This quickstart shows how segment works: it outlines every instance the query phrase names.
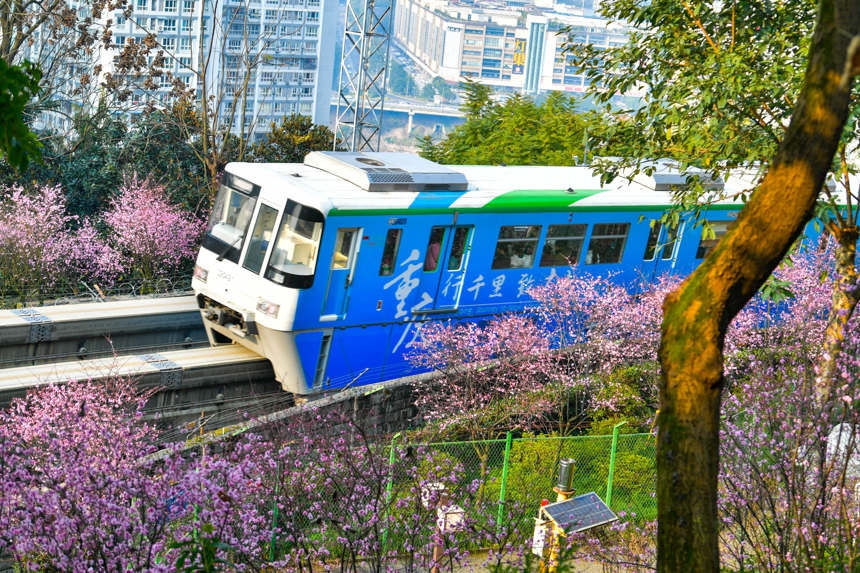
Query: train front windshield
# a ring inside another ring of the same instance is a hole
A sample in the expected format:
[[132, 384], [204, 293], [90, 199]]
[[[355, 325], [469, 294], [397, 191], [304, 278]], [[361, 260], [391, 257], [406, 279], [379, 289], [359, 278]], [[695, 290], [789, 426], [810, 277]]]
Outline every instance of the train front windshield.
[[260, 190], [259, 186], [253, 184], [228, 173], [224, 175], [223, 181], [220, 186], [213, 211], [203, 241], [203, 247], [219, 254], [219, 258], [224, 258], [233, 262], [237, 263]]
[[314, 272], [319, 252], [319, 245], [323, 227], [323, 216], [321, 212], [290, 200], [287, 204], [265, 274], [266, 278], [278, 284], [294, 288], [307, 288], [312, 285]]

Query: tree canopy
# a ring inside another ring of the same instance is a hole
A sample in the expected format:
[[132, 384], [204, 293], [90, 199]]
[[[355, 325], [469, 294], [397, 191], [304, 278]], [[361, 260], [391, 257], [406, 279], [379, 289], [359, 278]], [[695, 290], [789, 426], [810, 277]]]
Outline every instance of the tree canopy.
[[721, 397], [723, 386], [723, 347], [729, 323], [766, 280], [808, 222], [840, 142], [855, 128], [851, 119], [853, 75], [860, 69], [860, 8], [853, 0], [821, 0], [816, 11], [812, 2], [727, 3], [715, 1], [673, 3], [664, 0], [642, 3], [635, 0], [608, 0], [600, 6], [604, 15], [632, 22], [636, 29], [625, 46], [603, 50], [589, 46], [575, 53], [604, 102], [615, 93], [645, 88], [644, 105], [606, 130], [623, 160], [603, 164], [604, 173], [612, 177], [621, 167], [640, 167], [643, 160], [666, 157], [676, 159], [682, 166], [693, 165], [718, 170], [760, 161], [766, 174], [734, 226], [692, 276], [665, 300], [660, 357], [662, 371], [658, 442], [658, 571], [718, 571], [717, 479]]
[[24, 120], [24, 111], [27, 104], [39, 91], [40, 69], [29, 61], [19, 65], [11, 65], [0, 58], [0, 157], [5, 155], [8, 163], [17, 168], [25, 169], [31, 158], [39, 158], [40, 145], [37, 138], [30, 130]]
[[[60, 134], [44, 135], [44, 163], [31, 165], [23, 171], [16, 170], [7, 162], [0, 161], [0, 183], [11, 185], [24, 181], [40, 185], [60, 185], [65, 189], [69, 213], [85, 216], [104, 210], [122, 184], [124, 176], [135, 175], [163, 186], [170, 201], [181, 204], [185, 209], [200, 214], [208, 212], [210, 195], [209, 163], [211, 157], [205, 155], [201, 145], [199, 114], [179, 102], [174, 107], [141, 115], [130, 125], [114, 116], [106, 105], [100, 105], [91, 113], [74, 117], [75, 137], [70, 140]], [[327, 127], [316, 125], [306, 116], [285, 117], [280, 125], [273, 124], [271, 133], [249, 149], [254, 160], [276, 162], [301, 162], [308, 151], [331, 149], [333, 134]], [[229, 161], [239, 160], [237, 138], [229, 136], [215, 166], [219, 173]]]
[[[612, 155], [625, 160], [603, 168], [613, 174], [621, 167], [647, 159], [672, 158], [684, 165], [730, 168], [753, 162], [767, 162], [773, 155], [788, 125], [802, 83], [815, 16], [816, 3], [812, 0], [785, 2], [723, 2], [716, 0], [689, 2], [618, 0], [601, 2], [600, 13], [609, 19], [627, 21], [634, 29], [625, 45], [606, 48], [571, 44], [567, 47], [576, 64], [584, 70], [592, 86], [590, 94], [618, 119], [601, 132], [601, 141], [612, 143]], [[641, 92], [642, 103], [634, 112], [610, 110], [609, 101], [617, 93]]]
[[561, 92], [551, 92], [542, 103], [521, 94], [514, 94], [499, 102], [495, 100], [490, 86], [468, 81], [462, 84], [464, 99], [461, 109], [466, 113], [466, 121], [457, 127], [444, 139], [437, 143], [426, 137], [420, 143], [422, 156], [441, 163], [462, 164], [553, 165], [575, 165], [583, 159], [588, 125], [600, 122], [596, 115], [579, 113], [575, 99]]
[[250, 148], [250, 156], [256, 161], [271, 162], [298, 163], [302, 162], [306, 154], [312, 151], [333, 149], [334, 134], [327, 126], [314, 124], [310, 117], [296, 114], [283, 117], [280, 124], [272, 123], [269, 134]]

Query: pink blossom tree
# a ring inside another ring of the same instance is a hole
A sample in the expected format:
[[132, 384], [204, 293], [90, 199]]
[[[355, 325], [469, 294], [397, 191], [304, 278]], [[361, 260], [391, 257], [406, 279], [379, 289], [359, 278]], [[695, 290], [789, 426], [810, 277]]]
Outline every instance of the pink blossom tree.
[[138, 393], [135, 382], [120, 377], [100, 382], [70, 382], [33, 391], [0, 414], [0, 550], [13, 556], [22, 569], [38, 567], [68, 571], [171, 571], [185, 541], [209, 538], [221, 544], [220, 557], [240, 562], [262, 562], [262, 545], [270, 536], [270, 509], [261, 499], [272, 498], [265, 475], [269, 458], [248, 453], [258, 453], [251, 438], [217, 456], [185, 456], [170, 449], [155, 457], [158, 430], [143, 420], [143, 406], [150, 393]]
[[[741, 564], [754, 570], [783, 571], [813, 570], [855, 571], [860, 563], [857, 485], [860, 481], [859, 464], [860, 397], [857, 323], [852, 321], [843, 352], [835, 362], [841, 383], [831, 400], [823, 404], [817, 399], [815, 364], [822, 347], [820, 339], [807, 341], [800, 335], [790, 344], [784, 339], [779, 346], [758, 350], [748, 363], [747, 376], [736, 381], [725, 400], [721, 433], [720, 511], [724, 552], [736, 566]], [[834, 447], [831, 443], [835, 435], [842, 442]], [[847, 432], [834, 434], [834, 428], [846, 428]], [[822, 331], [826, 314], [818, 319]]]
[[117, 196], [103, 215], [104, 222], [109, 228], [115, 246], [122, 253], [124, 264], [141, 278], [150, 283], [155, 279], [181, 267], [183, 263], [193, 260], [198, 248], [197, 242], [205, 225], [204, 221], [195, 218], [167, 200], [163, 187], [147, 179], [140, 179], [136, 175], [126, 179]]
[[416, 402], [427, 420], [437, 421], [442, 432], [466, 434], [471, 440], [491, 439], [511, 428], [528, 428], [546, 415], [553, 405], [545, 396], [538, 395], [538, 391], [552, 384], [566, 384], [571, 381], [558, 366], [559, 356], [550, 348], [550, 341], [534, 319], [526, 315], [506, 315], [489, 321], [483, 325], [473, 322], [429, 324], [423, 327], [409, 359], [418, 367], [436, 369], [442, 373], [442, 379], [424, 383], [417, 390]]
[[65, 197], [60, 187], [43, 187], [30, 193], [19, 187], [0, 189], [6, 199], [0, 200], [0, 296], [34, 297], [40, 299], [59, 285], [73, 285], [79, 280], [98, 281], [109, 285], [122, 270], [118, 253], [98, 234], [90, 221], [85, 221], [76, 228], [79, 222], [76, 217], [67, 214]]
[[0, 413], [0, 497], [0, 549], [10, 553], [24, 569], [37, 564], [67, 571], [104, 570], [148, 570], [153, 566], [172, 511], [167, 502], [171, 495], [170, 484], [179, 474], [174, 459], [159, 468], [157, 463], [140, 465], [140, 457], [153, 449], [148, 445], [151, 428], [139, 422], [141, 400], [132, 383], [118, 378], [102, 384], [76, 381], [30, 393], [26, 399], [14, 403], [9, 411]]

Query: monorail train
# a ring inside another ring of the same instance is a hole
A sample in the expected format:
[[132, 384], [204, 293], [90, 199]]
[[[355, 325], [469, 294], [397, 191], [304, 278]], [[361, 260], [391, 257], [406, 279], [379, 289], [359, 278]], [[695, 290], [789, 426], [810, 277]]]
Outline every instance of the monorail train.
[[[613, 273], [617, 280], [636, 281], [666, 272], [686, 274], [692, 271], [731, 225], [741, 206], [736, 203], [714, 203], [705, 213], [716, 236], [706, 239], [689, 221], [672, 230], [652, 223], [672, 204], [671, 188], [687, 181], [667, 170], [629, 180], [620, 178], [606, 187], [585, 167], [443, 166], [407, 153], [312, 152], [299, 164], [228, 164], [196, 264], [192, 283], [211, 344], [239, 343], [268, 358], [284, 389], [299, 395], [402, 377], [412, 371], [404, 355], [426, 320], [469, 320], [529, 308], [528, 288], [566, 272], [573, 263], [593, 274]], [[749, 189], [752, 179], [709, 182], [724, 191]]]

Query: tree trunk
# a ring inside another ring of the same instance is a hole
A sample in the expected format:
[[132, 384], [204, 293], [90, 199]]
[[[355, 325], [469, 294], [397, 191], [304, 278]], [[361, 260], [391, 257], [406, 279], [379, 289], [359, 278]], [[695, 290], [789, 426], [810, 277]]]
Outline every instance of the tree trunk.
[[858, 303], [857, 271], [855, 267], [856, 245], [860, 231], [856, 225], [844, 225], [833, 230], [837, 240], [836, 261], [837, 278], [833, 286], [831, 305], [824, 340], [824, 349], [816, 379], [816, 397], [820, 406], [824, 405], [833, 391], [836, 381], [837, 358], [841, 352], [847, 325]]
[[855, 0], [821, 0], [804, 82], [788, 130], [765, 178], [739, 216], [737, 224], [722, 240], [692, 276], [666, 298], [659, 356], [662, 367], [658, 440], [658, 570], [665, 572], [719, 572], [717, 493], [720, 400], [723, 383], [723, 343], [728, 324], [765, 281], [807, 223], [837, 147], [847, 115], [854, 68], [852, 64], [859, 40], [852, 41], [860, 32], [860, 7]]

